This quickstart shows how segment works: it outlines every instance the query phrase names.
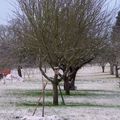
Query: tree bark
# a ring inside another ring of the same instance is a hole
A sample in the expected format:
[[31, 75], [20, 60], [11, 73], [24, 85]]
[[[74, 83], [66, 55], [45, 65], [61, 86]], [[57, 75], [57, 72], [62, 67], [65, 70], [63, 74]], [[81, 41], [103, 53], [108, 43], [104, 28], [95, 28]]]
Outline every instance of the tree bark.
[[77, 72], [79, 69], [80, 68], [76, 68], [75, 70], [74, 68], [74, 72], [71, 68], [70, 70], [70, 74], [69, 72], [70, 76], [66, 77], [68, 76], [65, 77], [64, 82], [64, 88], [66, 95], [70, 95], [70, 90], [75, 90], [75, 79]]
[[42, 70], [42, 68], [41, 63], [39, 67], [39, 68], [43, 76], [52, 83], [53, 89], [53, 105], [58, 105], [58, 84], [59, 86], [58, 74], [55, 74], [53, 79], [50, 78], [46, 75], [44, 70]]
[[18, 66], [18, 70], [17, 68], [18, 74], [21, 78], [22, 76], [22, 72], [21, 71], [22, 67], [20, 66]]
[[70, 86], [69, 81], [67, 76], [65, 76], [64, 81], [64, 87], [65, 93], [66, 95], [70, 95]]
[[51, 84], [53, 85], [53, 105], [58, 105], [58, 85], [55, 83]]
[[102, 67], [102, 71], [104, 74], [105, 70], [105, 66], [104, 65], [100, 66]]
[[58, 86], [59, 82], [58, 81], [58, 75], [56, 74], [55, 73], [54, 80], [52, 83], [53, 87], [53, 105], [58, 105]]
[[70, 88], [71, 90], [75, 90], [76, 89], [75, 86], [75, 80], [77, 72], [78, 71], [75, 71], [72, 76], [71, 85], [70, 83]]
[[118, 65], [115, 65], [115, 73], [117, 79], [119, 76], [118, 69]]
[[114, 65], [111, 65], [110, 63], [110, 74], [113, 75], [114, 75]]

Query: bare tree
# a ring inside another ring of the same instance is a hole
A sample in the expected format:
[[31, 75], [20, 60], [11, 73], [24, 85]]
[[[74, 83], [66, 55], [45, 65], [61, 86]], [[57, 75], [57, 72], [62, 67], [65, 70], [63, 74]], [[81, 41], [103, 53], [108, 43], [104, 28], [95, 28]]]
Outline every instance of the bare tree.
[[10, 30], [8, 26], [4, 25], [1, 25], [0, 28], [0, 59], [1, 57], [0, 62], [0, 67], [1, 69], [7, 67], [11, 67], [12, 64], [14, 60], [12, 57], [13, 56], [9, 56], [11, 55], [11, 49], [12, 51], [11, 47], [13, 47], [9, 45], [11, 44], [12, 46], [11, 42], [12, 44], [12, 35]]
[[119, 34], [120, 28], [120, 12], [118, 12], [118, 16], [116, 18], [116, 22], [114, 26], [113, 27], [112, 35], [111, 39], [112, 37], [111, 42], [113, 52], [112, 50], [112, 52], [114, 55], [114, 59], [115, 73], [116, 77], [119, 77], [118, 69], [119, 71], [120, 67], [119, 68], [120, 63], [119, 60], [120, 62], [120, 51], [119, 53], [120, 49], [119, 47], [120, 45], [120, 32]]
[[94, 64], [98, 64], [102, 69], [103, 74], [105, 71], [105, 67], [108, 62], [108, 58], [107, 55], [108, 57], [107, 48], [105, 47], [102, 49], [101, 49], [100, 53], [98, 55], [92, 62]]
[[[110, 17], [103, 8], [105, 1], [103, 0], [46, 0], [19, 0], [19, 4], [21, 9], [23, 13], [22, 18], [20, 14], [18, 16], [20, 27], [23, 29], [19, 29], [13, 30], [19, 32], [18, 36], [22, 37], [21, 42], [23, 46], [22, 47], [25, 53], [27, 53], [26, 56], [31, 54], [35, 56], [38, 65], [41, 71], [45, 78], [46, 78], [52, 83], [53, 87], [53, 104], [58, 106], [58, 85], [61, 80], [64, 80], [65, 84], [65, 90], [69, 95], [71, 84], [74, 85], [76, 74], [79, 69], [84, 65], [94, 59], [98, 53], [98, 52], [103, 46], [104, 41], [107, 37], [108, 29], [110, 21]], [[46, 75], [42, 68], [44, 61], [52, 68], [55, 73], [53, 79]], [[63, 74], [61, 75], [56, 68], [56, 67], [63, 70]], [[24, 15], [24, 20], [23, 18]]]

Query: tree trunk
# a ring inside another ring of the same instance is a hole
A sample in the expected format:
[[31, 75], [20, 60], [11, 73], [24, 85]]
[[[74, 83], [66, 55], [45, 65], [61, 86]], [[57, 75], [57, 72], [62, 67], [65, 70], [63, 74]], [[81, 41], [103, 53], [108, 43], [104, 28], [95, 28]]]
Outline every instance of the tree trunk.
[[72, 74], [68, 77], [66, 76], [64, 80], [64, 88], [66, 95], [70, 95], [70, 90], [75, 90], [75, 79], [78, 69], [77, 67], [76, 70], [72, 71], [72, 69], [70, 69], [70, 73], [68, 74]]
[[53, 90], [53, 105], [58, 105], [58, 88], [59, 82], [60, 82], [58, 78], [58, 73], [57, 75], [55, 71], [54, 79], [51, 79], [46, 75], [44, 70], [42, 70], [42, 68], [41, 63], [39, 67], [39, 68], [42, 74], [42, 76], [43, 74], [45, 78], [49, 80], [52, 84]]
[[104, 65], [100, 67], [102, 67], [102, 71], [104, 74], [105, 70], [105, 66]]
[[118, 66], [116, 64], [115, 66], [115, 70], [116, 78], [120, 77], [119, 76], [118, 70]]
[[66, 95], [70, 95], [70, 86], [68, 78], [69, 77], [65, 77], [64, 80], [64, 87], [65, 93]]
[[58, 84], [54, 83], [52, 84], [53, 86], [53, 105], [58, 105]]
[[72, 76], [71, 85], [70, 83], [70, 88], [71, 90], [75, 90], [76, 89], [75, 84], [75, 80], [77, 72], [78, 71], [75, 71]]
[[114, 66], [110, 64], [110, 74], [113, 75], [114, 75]]
[[20, 66], [18, 66], [18, 70], [17, 68], [18, 74], [21, 78], [22, 76], [22, 72], [21, 71], [22, 67]]
[[53, 88], [53, 105], [58, 105], [58, 84], [59, 84], [58, 80], [58, 76], [59, 75], [55, 74], [53, 84], [52, 82]]

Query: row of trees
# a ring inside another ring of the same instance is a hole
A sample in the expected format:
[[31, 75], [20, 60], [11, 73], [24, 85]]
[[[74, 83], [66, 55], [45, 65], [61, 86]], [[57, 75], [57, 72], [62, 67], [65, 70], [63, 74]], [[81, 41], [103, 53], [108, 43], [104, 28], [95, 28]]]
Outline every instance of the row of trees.
[[[104, 9], [104, 5], [106, 2], [106, 0], [18, 0], [19, 6], [21, 9], [20, 13], [17, 12], [16, 15], [17, 17], [9, 22], [8, 26], [3, 26], [5, 29], [4, 35], [0, 33], [1, 38], [0, 41], [0, 45], [2, 45], [0, 48], [3, 52], [1, 55], [2, 61], [0, 61], [3, 65], [7, 66], [3, 61], [6, 61], [10, 64], [9, 66], [15, 67], [15, 65], [21, 64], [24, 66], [38, 67], [46, 79], [50, 81], [53, 87], [53, 104], [58, 106], [58, 86], [61, 81], [64, 80], [64, 87], [66, 94], [70, 94], [70, 90], [75, 88], [75, 79], [77, 71], [86, 64], [90, 62], [98, 56], [102, 58], [102, 51], [106, 50], [106, 46], [111, 43], [110, 40], [111, 17], [109, 13]], [[53, 78], [49, 78], [43, 69], [43, 67], [45, 64], [55, 71], [55, 74]], [[4, 50], [2, 42], [7, 45], [8, 51]], [[55, 68], [63, 70], [63, 74], [60, 74]]]
[[101, 51], [99, 55], [95, 61], [100, 64], [101, 68], [102, 67], [104, 73], [105, 66], [108, 62], [110, 65], [110, 74], [113, 75], [115, 74], [116, 77], [119, 77], [119, 72], [118, 72], [120, 68], [119, 65], [120, 67], [120, 51], [119, 53], [120, 49], [120, 32], [119, 34], [120, 28], [120, 12], [118, 12], [118, 16], [117, 14], [115, 25], [113, 25], [112, 30], [111, 32], [109, 41], [107, 43], [106, 47]]

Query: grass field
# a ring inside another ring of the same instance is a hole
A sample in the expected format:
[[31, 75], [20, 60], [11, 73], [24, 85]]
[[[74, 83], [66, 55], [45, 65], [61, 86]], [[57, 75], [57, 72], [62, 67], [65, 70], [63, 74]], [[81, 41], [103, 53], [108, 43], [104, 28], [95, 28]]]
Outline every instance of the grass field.
[[[50, 83], [47, 85], [45, 95], [45, 115], [56, 115], [60, 116], [63, 120], [119, 120], [120, 118], [120, 93], [119, 82], [119, 78], [115, 78], [115, 76], [109, 75], [109, 66], [106, 67], [105, 73], [101, 73], [101, 68], [98, 66], [87, 66], [83, 68], [77, 73], [76, 82], [77, 91], [71, 91], [71, 95], [70, 96], [66, 95], [64, 91], [62, 90], [65, 102], [66, 105], [63, 105], [62, 102], [60, 95], [59, 98], [59, 106], [53, 106], [52, 103], [52, 87]], [[6, 82], [5, 86], [1, 81], [0, 86], [0, 120], [15, 120], [25, 115], [32, 115], [33, 112], [37, 104], [38, 98], [40, 97], [41, 93], [42, 86], [41, 83], [41, 76], [39, 72], [37, 70], [36, 74], [32, 75], [29, 76], [29, 80], [26, 76], [24, 82], [16, 81], [6, 81]], [[42, 103], [39, 103], [39, 106], [36, 112], [36, 116], [41, 116]], [[51, 77], [53, 74], [51, 70], [47, 70], [48, 73]], [[63, 86], [61, 83], [61, 87], [63, 90]], [[18, 116], [20, 117], [15, 117]]]

